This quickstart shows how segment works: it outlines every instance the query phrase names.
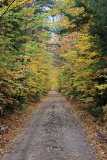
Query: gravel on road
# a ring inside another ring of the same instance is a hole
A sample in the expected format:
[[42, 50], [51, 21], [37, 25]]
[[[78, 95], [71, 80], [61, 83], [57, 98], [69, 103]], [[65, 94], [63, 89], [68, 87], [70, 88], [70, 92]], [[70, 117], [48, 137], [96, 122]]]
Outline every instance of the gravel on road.
[[56, 91], [50, 91], [47, 99], [42, 106], [40, 106], [38, 110], [29, 121], [30, 121], [29, 125], [26, 126], [23, 132], [15, 138], [15, 142], [11, 147], [9, 151], [9, 152], [2, 156], [3, 160], [95, 160], [94, 154], [93, 152], [93, 148], [91, 148], [84, 132], [81, 126], [77, 121], [74, 116], [73, 114], [69, 113], [68, 107], [66, 103], [64, 103], [61, 99], [61, 95]]

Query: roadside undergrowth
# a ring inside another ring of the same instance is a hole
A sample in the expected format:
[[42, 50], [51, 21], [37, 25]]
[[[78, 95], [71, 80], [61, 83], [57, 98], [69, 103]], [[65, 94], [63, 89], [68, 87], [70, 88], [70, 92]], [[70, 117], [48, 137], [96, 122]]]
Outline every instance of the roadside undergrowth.
[[107, 159], [107, 124], [103, 124], [99, 119], [92, 117], [92, 115], [83, 108], [85, 107], [81, 107], [75, 100], [71, 99], [69, 100], [64, 97], [62, 97], [63, 101], [65, 101], [68, 105], [69, 107], [69, 111], [73, 113], [75, 117], [81, 125], [83, 128], [85, 132], [90, 143], [90, 147], [91, 146], [95, 149], [95, 153], [98, 158], [98, 159], [105, 160]]
[[29, 119], [36, 113], [38, 108], [42, 105], [47, 98], [46, 97], [42, 97], [40, 101], [36, 102], [30, 101], [28, 103], [28, 107], [27, 107], [24, 109], [19, 111], [15, 111], [14, 113], [7, 116], [2, 117], [0, 118], [1, 126], [6, 127], [7, 129], [7, 131], [0, 137], [1, 141], [0, 153], [3, 154], [7, 152], [8, 152], [8, 151], [10, 147], [14, 142], [15, 141], [15, 137], [22, 132], [24, 127], [29, 123]]

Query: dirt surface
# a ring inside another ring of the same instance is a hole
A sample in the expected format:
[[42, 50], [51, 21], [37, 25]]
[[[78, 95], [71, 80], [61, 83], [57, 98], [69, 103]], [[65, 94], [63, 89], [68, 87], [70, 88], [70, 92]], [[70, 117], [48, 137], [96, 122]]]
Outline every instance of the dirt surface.
[[4, 155], [2, 155], [2, 159], [5, 160], [94, 160], [95, 158], [93, 153], [93, 149], [89, 146], [89, 142], [87, 141], [86, 136], [81, 126], [77, 121], [74, 116], [69, 113], [68, 107], [61, 99], [60, 94], [55, 91], [50, 91], [47, 101], [41, 106], [39, 107], [37, 112], [36, 113], [30, 120], [30, 121], [29, 125], [25, 128], [23, 133], [19, 135], [15, 138], [15, 142], [10, 149], [10, 151]]

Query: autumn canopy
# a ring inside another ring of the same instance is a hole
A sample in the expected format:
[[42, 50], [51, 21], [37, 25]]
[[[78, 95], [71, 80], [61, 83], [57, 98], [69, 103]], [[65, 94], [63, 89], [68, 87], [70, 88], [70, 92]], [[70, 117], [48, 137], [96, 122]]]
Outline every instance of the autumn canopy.
[[25, 107], [29, 99], [38, 100], [43, 95], [47, 94], [50, 89], [52, 84], [62, 93], [68, 97], [75, 99], [89, 110], [94, 116], [99, 117], [104, 115], [105, 120], [107, 115], [107, 5], [106, 0], [99, 1], [93, 0], [53, 0], [49, 1], [33, 0], [0, 0], [0, 7], [1, 11], [0, 16], [0, 30], [1, 32], [0, 47], [0, 110], [1, 114], [8, 110], [14, 111], [17, 107], [19, 109]]

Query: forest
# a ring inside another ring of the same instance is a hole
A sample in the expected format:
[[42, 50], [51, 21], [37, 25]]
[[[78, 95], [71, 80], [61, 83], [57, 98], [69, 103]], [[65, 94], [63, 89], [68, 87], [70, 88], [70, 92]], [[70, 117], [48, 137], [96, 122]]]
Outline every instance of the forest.
[[107, 5], [106, 0], [49, 0], [44, 1], [40, 0], [0, 0], [0, 32], [1, 30], [0, 39], [0, 110], [1, 116], [8, 113], [13, 112], [17, 109], [20, 110], [27, 106], [28, 100], [38, 101], [43, 95], [46, 95], [53, 86], [50, 85], [54, 83], [54, 88], [70, 99], [74, 99], [95, 117], [103, 117], [106, 122], [107, 118]]

